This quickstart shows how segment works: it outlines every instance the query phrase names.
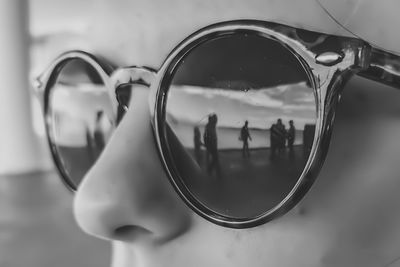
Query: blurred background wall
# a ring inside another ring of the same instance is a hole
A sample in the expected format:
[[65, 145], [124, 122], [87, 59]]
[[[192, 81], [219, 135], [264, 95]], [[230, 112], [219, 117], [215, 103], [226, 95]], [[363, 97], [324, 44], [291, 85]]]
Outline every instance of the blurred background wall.
[[32, 121], [32, 110], [31, 99], [29, 90], [30, 52], [29, 15], [29, 7], [27, 1], [23, 0], [19, 1], [2, 0], [0, 3], [0, 75], [1, 84], [0, 97], [0, 120], [2, 127], [0, 133], [0, 173], [20, 173], [43, 169], [49, 167], [48, 157], [42, 154], [46, 151], [42, 148], [38, 137], [34, 131]]
[[81, 232], [74, 220], [72, 212], [72, 195], [61, 182], [51, 160], [45, 137], [42, 116], [38, 101], [32, 93], [30, 81], [43, 70], [48, 63], [58, 54], [68, 49], [85, 49], [84, 45], [78, 40], [85, 30], [85, 22], [92, 12], [92, 7], [96, 1], [60, 0], [0, 0], [0, 144], [0, 266], [9, 267], [29, 266], [34, 267], [61, 266], [109, 266], [110, 250], [108, 242], [92, 238]]

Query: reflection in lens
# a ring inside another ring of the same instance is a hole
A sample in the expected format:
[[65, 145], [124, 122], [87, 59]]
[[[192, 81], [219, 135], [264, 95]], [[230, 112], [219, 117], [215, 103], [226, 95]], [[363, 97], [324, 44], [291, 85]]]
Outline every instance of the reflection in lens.
[[124, 116], [126, 112], [129, 107], [132, 95], [131, 86], [129, 85], [123, 86], [125, 85], [118, 87], [116, 91], [116, 94], [119, 105], [118, 104], [117, 117], [117, 125], [121, 121]]
[[56, 151], [56, 156], [59, 160], [62, 168], [66, 173], [70, 182], [77, 187], [85, 174], [98, 158], [113, 130], [113, 113], [111, 103], [104, 83], [100, 76], [94, 68], [83, 60], [75, 59], [65, 63], [54, 84], [49, 90], [49, 112], [51, 124], [50, 134], [53, 145]]
[[286, 48], [276, 41], [255, 35], [243, 34], [236, 34], [208, 41], [198, 46], [182, 59], [175, 71], [168, 93], [165, 116], [168, 135], [166, 140], [170, 149], [173, 165], [186, 187], [197, 200], [207, 207], [221, 215], [238, 218], [249, 218], [263, 214], [281, 202], [293, 188], [302, 173], [313, 144], [316, 120], [316, 99], [307, 74], [297, 58]]

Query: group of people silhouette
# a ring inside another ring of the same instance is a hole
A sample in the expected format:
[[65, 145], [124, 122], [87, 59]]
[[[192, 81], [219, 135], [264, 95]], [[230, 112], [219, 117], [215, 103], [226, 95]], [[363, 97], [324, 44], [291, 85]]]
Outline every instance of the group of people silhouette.
[[[198, 126], [194, 126], [194, 152], [196, 160], [200, 164], [202, 160], [201, 147], [204, 146], [206, 151], [205, 161], [208, 174], [211, 175], [215, 172], [218, 178], [221, 176], [221, 170], [219, 162], [218, 149], [217, 125], [218, 119], [217, 114], [210, 114], [208, 117], [208, 121], [204, 128], [203, 139], [201, 141], [201, 132]], [[285, 125], [282, 123], [282, 119], [278, 118], [276, 123], [272, 124], [270, 128], [270, 159], [272, 160], [276, 158], [276, 156], [281, 156], [287, 147], [289, 150], [289, 155], [294, 156], [294, 146], [296, 131], [293, 120], [289, 120], [289, 127], [287, 130]], [[253, 141], [249, 130], [249, 122], [246, 120], [239, 133], [239, 140], [243, 143], [242, 148], [242, 158], [249, 158], [250, 156], [249, 141]]]
[[289, 127], [288, 131], [280, 118], [279, 118], [275, 124], [270, 127], [270, 137], [271, 151], [270, 158], [273, 159], [278, 155], [278, 156], [282, 155], [286, 147], [286, 142], [290, 153], [293, 157], [293, 151], [294, 153], [293, 147], [295, 139], [295, 135], [296, 131], [293, 120], [289, 120]]
[[[286, 141], [288, 148], [292, 155], [294, 151], [293, 147], [295, 139], [295, 135], [296, 131], [293, 120], [289, 120], [289, 127], [288, 131], [280, 118], [279, 118], [275, 124], [270, 127], [270, 141], [271, 151], [270, 158], [273, 159], [278, 155], [281, 155], [284, 151], [286, 147]], [[243, 158], [250, 157], [250, 153], [248, 141], [252, 139], [248, 127], [248, 121], [246, 120], [244, 125], [241, 129], [240, 133], [239, 140], [243, 142], [242, 153]]]

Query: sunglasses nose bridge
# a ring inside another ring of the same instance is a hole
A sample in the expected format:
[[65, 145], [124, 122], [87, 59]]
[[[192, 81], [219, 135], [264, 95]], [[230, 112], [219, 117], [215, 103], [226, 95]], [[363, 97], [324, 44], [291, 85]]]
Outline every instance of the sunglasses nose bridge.
[[112, 74], [111, 79], [112, 84], [115, 89], [125, 85], [132, 85], [136, 84], [145, 86], [150, 87], [150, 86], [154, 80], [156, 75], [156, 71], [146, 67], [142, 67], [132, 66], [130, 67], [126, 67], [118, 69]]
[[120, 102], [119, 95], [122, 91], [127, 91], [123, 88], [130, 88], [124, 85], [141, 85], [149, 88], [155, 79], [156, 75], [156, 71], [148, 67], [144, 67], [130, 66], [131, 67], [126, 67], [118, 69], [112, 73], [110, 81], [114, 91], [109, 93], [113, 94], [112, 96], [117, 102], [126, 112], [128, 108], [127, 105]]
[[[118, 69], [114, 71], [110, 78], [111, 84], [114, 91], [110, 91], [112, 97], [116, 103], [118, 107], [123, 109], [123, 115], [128, 109], [129, 103], [124, 103], [123, 99], [127, 97], [130, 98], [130, 89], [132, 85], [139, 85], [147, 87], [150, 87], [155, 79], [156, 75], [156, 71], [152, 69], [145, 67], [140, 67], [132, 66]], [[123, 97], [124, 94], [127, 94], [127, 96]]]

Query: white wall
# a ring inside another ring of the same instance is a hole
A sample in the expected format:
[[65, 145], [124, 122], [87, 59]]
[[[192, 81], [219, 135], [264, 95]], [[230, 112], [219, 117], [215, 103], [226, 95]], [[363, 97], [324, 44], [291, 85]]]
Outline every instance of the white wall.
[[22, 173], [42, 170], [49, 166], [48, 153], [46, 156], [46, 150], [33, 129], [32, 122], [32, 114], [30, 93], [29, 72], [29, 45], [30, 41], [28, 25], [29, 15], [28, 4], [26, 0], [1, 0], [0, 3], [0, 174]]

